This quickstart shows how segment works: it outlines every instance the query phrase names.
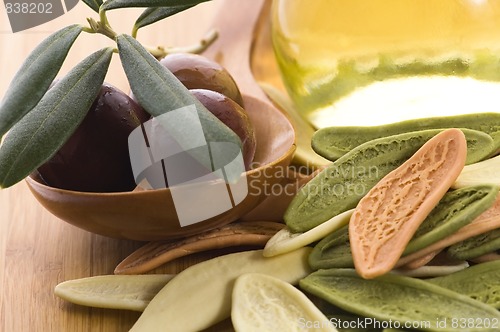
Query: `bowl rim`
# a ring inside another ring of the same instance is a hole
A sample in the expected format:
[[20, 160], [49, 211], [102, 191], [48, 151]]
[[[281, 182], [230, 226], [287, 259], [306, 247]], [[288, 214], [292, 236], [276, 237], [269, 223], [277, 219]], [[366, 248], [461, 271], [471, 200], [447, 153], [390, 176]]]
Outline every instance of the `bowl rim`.
[[[167, 192], [170, 190], [169, 188], [140, 190], [135, 189], [130, 191], [122, 192], [87, 192], [64, 189], [53, 187], [43, 182], [41, 177], [36, 171], [24, 179], [31, 187], [32, 185], [45, 188], [49, 190], [63, 194], [67, 194], [85, 196], [90, 196], [95, 197], [96, 195], [105, 197], [108, 196], [117, 196], [136, 195], [140, 194], [143, 195], [154, 192], [158, 193], [163, 192]], [[263, 170], [276, 165], [280, 163], [285, 159], [295, 152], [296, 148], [295, 141], [289, 148], [286, 152], [272, 162], [265, 164], [253, 169], [249, 170], [244, 173], [248, 176], [251, 176]]]
[[[98, 196], [105, 197], [113, 197], [141, 195], [145, 195], [157, 193], [168, 192], [170, 188], [137, 190], [137, 185], [132, 191], [118, 192], [87, 192], [53, 187], [45, 183], [39, 174], [36, 170], [24, 179], [30, 187], [36, 186], [45, 190], [49, 190], [55, 193], [75, 196], [88, 197], [94, 197]], [[244, 93], [243, 98], [256, 101], [260, 103], [264, 103], [267, 107], [283, 117], [290, 129], [291, 143], [287, 150], [271, 162], [259, 166], [246, 171], [244, 173], [248, 178], [266, 169], [281, 163], [296, 151], [296, 136], [295, 129], [287, 115], [269, 102]]]

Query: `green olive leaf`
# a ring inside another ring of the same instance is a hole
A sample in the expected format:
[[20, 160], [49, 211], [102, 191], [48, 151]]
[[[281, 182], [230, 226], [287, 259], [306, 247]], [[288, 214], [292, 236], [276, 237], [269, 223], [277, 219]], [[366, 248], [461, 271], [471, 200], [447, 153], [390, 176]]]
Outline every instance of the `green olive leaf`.
[[171, 16], [190, 8], [197, 4], [189, 4], [191, 5], [186, 5], [167, 7], [155, 7], [147, 8], [139, 17], [136, 21], [134, 26], [137, 31], [138, 29], [154, 23]]
[[99, 13], [100, 6], [104, 3], [103, 2], [102, 0], [81, 0], [93, 10], [97, 13]]
[[[241, 151], [241, 141], [235, 133], [202, 105], [175, 76], [155, 59], [139, 42], [129, 35], [118, 35], [117, 41], [121, 62], [133, 92], [140, 105], [149, 113], [163, 123], [161, 124], [185, 151], [192, 155], [198, 162], [212, 170], [217, 170], [233, 162]], [[211, 150], [210, 156], [201, 150], [197, 152], [190, 148], [195, 145], [202, 148], [195, 140], [199, 142], [200, 134]], [[192, 118], [184, 111], [183, 107], [196, 107], [197, 119]], [[241, 175], [235, 171], [227, 175], [229, 181], [234, 181]], [[177, 110], [169, 120], [164, 121], [165, 117], [159, 116]], [[174, 122], [180, 124], [175, 126]]]
[[78, 36], [81, 32], [83, 27], [80, 25], [71, 25], [60, 30], [51, 35], [44, 40], [31, 52], [15, 75], [0, 105], [0, 138], [18, 121], [36, 106], [47, 90], [59, 71], [66, 57], [69, 50]]
[[146, 8], [153, 7], [168, 7], [189, 6], [193, 6], [211, 0], [107, 0], [102, 7], [103, 11], [121, 8], [134, 7], [142, 7]]
[[105, 48], [90, 55], [75, 67], [53, 87], [47, 92], [33, 110], [20, 120], [9, 132], [0, 148], [0, 187], [6, 188], [20, 181], [49, 159], [67, 140], [78, 126], [85, 116], [98, 93], [104, 80], [113, 52], [112, 48]]

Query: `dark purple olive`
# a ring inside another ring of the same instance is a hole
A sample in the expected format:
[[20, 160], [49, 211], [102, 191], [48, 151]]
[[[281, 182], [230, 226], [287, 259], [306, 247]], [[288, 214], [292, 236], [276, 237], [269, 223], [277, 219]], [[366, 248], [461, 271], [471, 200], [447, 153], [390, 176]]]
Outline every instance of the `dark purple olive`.
[[192, 89], [191, 92], [208, 110], [238, 135], [242, 142], [242, 148], [244, 163], [247, 170], [249, 169], [254, 157], [256, 149], [256, 138], [252, 123], [244, 109], [237, 103], [223, 94], [211, 90], [199, 89]]
[[239, 89], [233, 78], [228, 71], [219, 64], [203, 56], [189, 53], [174, 53], [168, 55], [159, 62], [167, 68], [189, 89], [205, 89], [215, 91], [223, 94], [236, 102], [244, 108], [242, 97]]
[[98, 96], [83, 121], [66, 143], [50, 160], [38, 169], [39, 174], [48, 185], [63, 189], [90, 192], [119, 192], [133, 190], [136, 186], [133, 176], [128, 149], [128, 135], [138, 126], [151, 117], [135, 102], [123, 92], [105, 82], [102, 87]]

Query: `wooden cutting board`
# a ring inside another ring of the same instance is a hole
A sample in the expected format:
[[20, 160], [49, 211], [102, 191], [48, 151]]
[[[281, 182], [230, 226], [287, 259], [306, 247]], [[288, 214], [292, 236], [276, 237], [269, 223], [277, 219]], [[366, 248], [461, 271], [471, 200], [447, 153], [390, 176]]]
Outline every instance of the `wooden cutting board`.
[[[34, 199], [23, 181], [9, 189], [0, 190], [0, 331], [18, 332], [29, 331], [127, 331], [139, 317], [139, 313], [123, 311], [89, 308], [71, 304], [57, 298], [53, 293], [54, 287], [61, 281], [92, 276], [111, 274], [119, 262], [144, 243], [112, 239], [86, 232], [63, 222], [49, 213]], [[26, 56], [41, 40], [56, 30], [73, 23], [86, 24], [86, 17], [98, 17], [80, 1], [78, 6], [67, 14], [55, 20], [24, 32], [12, 34], [4, 13], [0, 10], [0, 95], [2, 97], [10, 81]], [[137, 39], [149, 45], [181, 46], [196, 43], [212, 25], [217, 13], [225, 10], [226, 3], [222, 0], [215, 0], [201, 5], [140, 31]], [[112, 44], [106, 37], [81, 34], [62, 69], [62, 74], [92, 51]], [[109, 18], [112, 25], [118, 32], [129, 32], [141, 9], [126, 9], [110, 12]], [[175, 273], [200, 260], [222, 254], [228, 250], [195, 255], [175, 261], [156, 270], [152, 273]], [[128, 92], [128, 85], [117, 57], [114, 57], [106, 81]], [[231, 327], [227, 322], [211, 330], [220, 331]], [[242, 61], [233, 58], [228, 65], [233, 66]], [[257, 66], [271, 60], [261, 57]], [[257, 6], [262, 1], [244, 0]], [[243, 73], [243, 80], [247, 80], [248, 73]], [[238, 14], [231, 10], [229, 16]]]

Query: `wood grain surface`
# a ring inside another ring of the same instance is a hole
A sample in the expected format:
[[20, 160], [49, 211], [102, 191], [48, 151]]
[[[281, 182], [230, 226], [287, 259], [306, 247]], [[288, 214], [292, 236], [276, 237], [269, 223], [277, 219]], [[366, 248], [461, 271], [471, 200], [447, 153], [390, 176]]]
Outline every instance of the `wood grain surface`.
[[[48, 213], [34, 198], [23, 181], [9, 189], [0, 190], [0, 331], [10, 332], [41, 331], [127, 331], [139, 317], [139, 313], [114, 310], [95, 309], [70, 304], [56, 297], [53, 293], [55, 285], [66, 280], [107, 274], [111, 274], [118, 263], [143, 243], [112, 239], [86, 232], [67, 224]], [[51, 33], [67, 25], [75, 23], [86, 24], [86, 17], [98, 18], [96, 14], [80, 2], [75, 9], [58, 19], [23, 32], [11, 33], [5, 9], [0, 7], [0, 98], [4, 93], [9, 83], [23, 60], [35, 45]], [[216, 13], [224, 9], [222, 0], [216, 0], [200, 5], [165, 21], [139, 31], [138, 40], [149, 45], [183, 46], [195, 43], [202, 38], [211, 25]], [[61, 71], [61, 75], [91, 52], [105, 46], [112, 45], [110, 40], [102, 36], [94, 36], [82, 33], [69, 55]], [[126, 9], [109, 12], [110, 23], [116, 31], [129, 33], [140, 9]], [[175, 261], [152, 272], [157, 273], [174, 273], [199, 260], [222, 253], [213, 252]], [[128, 92], [128, 86], [117, 56], [115, 56], [106, 81]]]

